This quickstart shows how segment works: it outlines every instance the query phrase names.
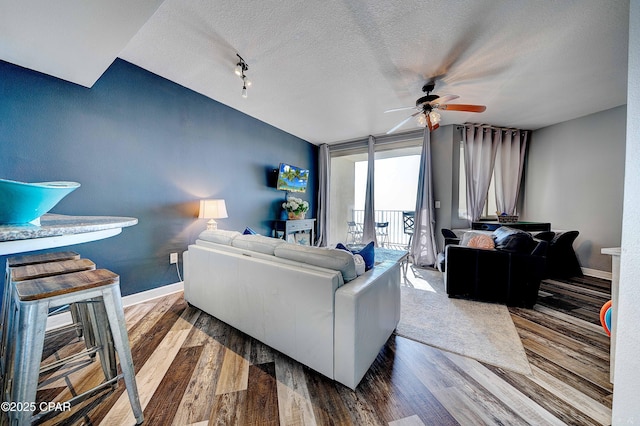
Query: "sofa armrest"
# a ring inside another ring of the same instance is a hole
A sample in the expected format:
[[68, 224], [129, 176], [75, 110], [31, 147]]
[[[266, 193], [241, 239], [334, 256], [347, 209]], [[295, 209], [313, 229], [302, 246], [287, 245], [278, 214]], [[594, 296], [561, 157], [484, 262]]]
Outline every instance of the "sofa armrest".
[[502, 294], [506, 295], [509, 272], [510, 254], [507, 252], [453, 245], [446, 247], [445, 283], [446, 291], [449, 296], [466, 296], [492, 299]]
[[338, 288], [335, 294], [334, 353], [334, 379], [350, 388], [355, 389], [398, 324], [400, 317], [400, 264], [391, 262], [383, 262], [365, 274]]

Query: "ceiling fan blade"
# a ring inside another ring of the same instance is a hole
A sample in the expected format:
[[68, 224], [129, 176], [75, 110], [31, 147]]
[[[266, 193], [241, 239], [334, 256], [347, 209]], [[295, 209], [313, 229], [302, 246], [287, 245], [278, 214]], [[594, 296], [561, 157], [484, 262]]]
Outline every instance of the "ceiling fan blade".
[[421, 111], [419, 111], [411, 115], [398, 124], [394, 127], [388, 131], [387, 130], [386, 134], [390, 134], [392, 133], [409, 121], [412, 118], [421, 113]]
[[486, 106], [480, 105], [456, 104], [445, 104], [440, 106], [439, 104], [438, 109], [444, 110], [459, 111], [474, 112], [478, 113], [486, 111]]
[[433, 105], [440, 104], [444, 104], [460, 97], [456, 95], [445, 95], [438, 98], [433, 101], [429, 102], [429, 104]]
[[417, 107], [413, 106], [409, 106], [411, 107], [403, 107], [391, 109], [384, 111], [384, 113], [394, 112], [407, 110], [411, 109], [415, 109]]

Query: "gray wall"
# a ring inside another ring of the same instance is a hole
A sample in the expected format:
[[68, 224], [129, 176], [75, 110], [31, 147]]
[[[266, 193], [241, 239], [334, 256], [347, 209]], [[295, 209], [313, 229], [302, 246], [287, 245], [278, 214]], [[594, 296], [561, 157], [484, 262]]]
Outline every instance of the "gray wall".
[[230, 218], [217, 220], [221, 229], [243, 230], [248, 225], [264, 235], [269, 232], [270, 220], [278, 218], [286, 193], [268, 186], [268, 172], [283, 162], [310, 169], [310, 188], [301, 196], [311, 202], [311, 217], [315, 216], [315, 195], [317, 191], [317, 148], [309, 143], [124, 61], [117, 59], [90, 90], [61, 80], [0, 61], [0, 178], [31, 182], [38, 181], [67, 180], [79, 182], [83, 185], [60, 202], [52, 211], [60, 214], [132, 216], [139, 219], [139, 224], [123, 230], [122, 234], [109, 239], [70, 247], [101, 266], [121, 274], [123, 295], [178, 282], [175, 265], [169, 265], [169, 252], [182, 253], [206, 226], [205, 220], [196, 219], [199, 200], [203, 198], [224, 198]]
[[457, 179], [454, 180], [454, 153], [454, 147], [458, 147], [458, 143], [454, 143], [455, 126], [449, 125], [437, 129], [431, 133], [431, 150], [432, 158], [434, 201], [440, 201], [440, 208], [435, 209], [436, 223], [436, 234], [435, 234], [438, 251], [443, 250], [444, 244], [444, 240], [442, 236], [441, 229], [446, 228], [450, 229], [455, 228], [454, 215], [454, 210], [457, 217], [457, 201]]
[[611, 258], [600, 253], [602, 247], [616, 247], [620, 245], [622, 213], [626, 123], [626, 105], [616, 108], [551, 126], [533, 132], [529, 148], [525, 178], [524, 202], [522, 220], [551, 222], [553, 229], [578, 230], [580, 234], [574, 245], [582, 267], [606, 271], [611, 271]]

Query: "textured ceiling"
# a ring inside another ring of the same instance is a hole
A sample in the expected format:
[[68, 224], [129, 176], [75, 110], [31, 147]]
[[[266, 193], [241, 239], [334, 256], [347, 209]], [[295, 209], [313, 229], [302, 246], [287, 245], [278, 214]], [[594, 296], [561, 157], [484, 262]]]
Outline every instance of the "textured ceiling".
[[[142, 2], [102, 2], [108, 16], [121, 16], [124, 21], [96, 34], [84, 14], [70, 6], [58, 26], [60, 32], [72, 31], [87, 35], [51, 48], [38, 49], [38, 43], [6, 43], [17, 35], [0, 30], [0, 58], [82, 84], [97, 79], [114, 58], [108, 47], [120, 44], [124, 37], [130, 40], [116, 56], [313, 143], [336, 142], [384, 133], [410, 114], [406, 111], [384, 114], [386, 109], [413, 105], [425, 80], [437, 79], [435, 93], [460, 95], [454, 103], [484, 104], [488, 109], [482, 114], [442, 111], [442, 124], [478, 122], [500, 126], [535, 129], [626, 103], [628, 24], [628, 1], [577, 0], [549, 1], [530, 0], [510, 1], [485, 0], [435, 1], [338, 0], [310, 1], [165, 0], [136, 33], [130, 30], [157, 2], [149, 0]], [[94, 47], [76, 52], [82, 56], [101, 56], [105, 64], [100, 72], [74, 63], [76, 79], [63, 76], [59, 58], [79, 50], [77, 44]], [[249, 63], [248, 77], [253, 81], [247, 100], [240, 97], [242, 82], [233, 72], [238, 52]], [[21, 27], [37, 32], [42, 17], [21, 15]], [[19, 62], [21, 57], [40, 57], [37, 66]], [[6, 45], [17, 45], [22, 55], [6, 51]], [[0, 0], [3, 8], [19, 9], [7, 0]], [[410, 121], [398, 131], [416, 129]]]

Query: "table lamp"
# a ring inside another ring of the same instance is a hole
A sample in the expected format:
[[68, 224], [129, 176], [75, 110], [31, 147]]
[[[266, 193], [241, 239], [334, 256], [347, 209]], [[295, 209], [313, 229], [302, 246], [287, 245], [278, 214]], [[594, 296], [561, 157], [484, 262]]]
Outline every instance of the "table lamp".
[[199, 214], [198, 218], [210, 219], [207, 223], [207, 230], [217, 230], [217, 224], [214, 219], [224, 218], [228, 218], [225, 202], [223, 199], [207, 199], [200, 201], [200, 205]]

